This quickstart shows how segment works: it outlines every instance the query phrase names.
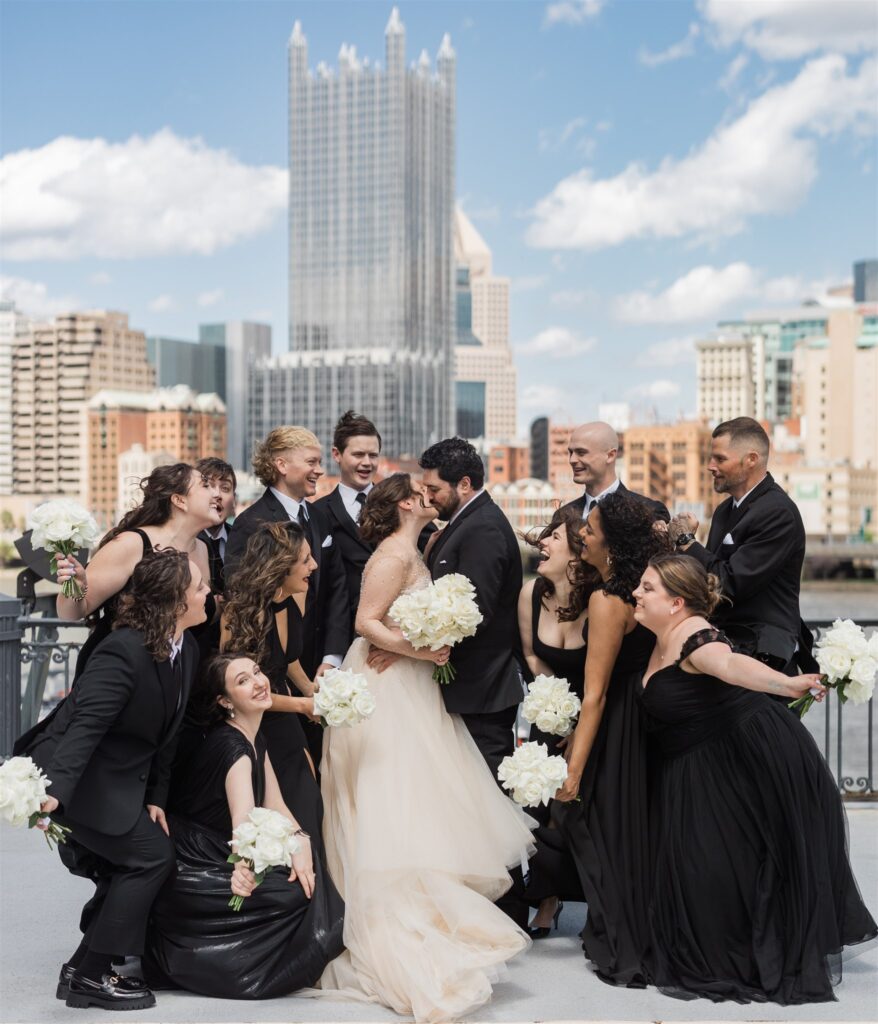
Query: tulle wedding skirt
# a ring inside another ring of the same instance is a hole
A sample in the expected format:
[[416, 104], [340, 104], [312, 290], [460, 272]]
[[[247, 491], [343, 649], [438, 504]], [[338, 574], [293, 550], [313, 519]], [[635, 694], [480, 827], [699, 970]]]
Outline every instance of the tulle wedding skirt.
[[463, 723], [446, 712], [430, 663], [401, 659], [380, 675], [366, 667], [367, 641], [358, 638], [349, 651], [343, 667], [365, 674], [378, 704], [372, 718], [352, 728], [330, 728], [325, 733], [321, 784], [325, 808], [324, 834], [329, 871], [346, 904], [344, 932], [345, 953], [330, 964], [321, 978], [319, 995], [378, 1002], [427, 1022], [455, 1020], [488, 1000], [505, 963], [529, 945], [529, 937], [492, 903], [511, 886], [507, 868], [517, 865], [532, 852], [531, 819], [502, 794]]

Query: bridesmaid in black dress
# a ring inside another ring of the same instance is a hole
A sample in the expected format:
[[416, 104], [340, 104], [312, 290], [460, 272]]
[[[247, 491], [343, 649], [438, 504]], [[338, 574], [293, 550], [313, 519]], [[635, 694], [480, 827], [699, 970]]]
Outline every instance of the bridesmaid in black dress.
[[758, 690], [795, 699], [820, 683], [817, 674], [790, 678], [744, 655], [733, 653], [727, 639], [706, 620], [717, 602], [718, 580], [688, 555], [666, 555], [652, 561], [635, 593], [637, 619], [656, 634], [656, 645], [644, 678], [640, 702], [662, 754], [652, 819], [654, 862], [650, 909], [652, 971], [656, 984], [669, 995], [790, 1004], [833, 1001], [843, 947], [875, 937], [877, 925], [861, 901], [848, 859], [844, 814], [837, 786], [812, 737], [796, 716]]
[[[558, 511], [546, 528], [532, 542], [540, 552], [536, 578], [526, 582], [519, 597], [518, 614], [522, 648], [531, 675], [545, 674], [565, 679], [581, 700], [583, 694], [586, 647], [583, 641], [588, 599], [599, 580], [595, 572], [581, 560], [582, 544], [579, 534], [582, 522], [578, 509], [566, 508]], [[542, 823], [535, 833], [537, 852], [530, 862], [526, 894], [530, 904], [538, 904], [538, 912], [530, 923], [529, 933], [533, 939], [547, 938], [553, 923], [556, 927], [560, 909], [559, 898], [580, 901], [584, 900], [574, 865], [566, 851], [560, 835], [551, 822], [551, 805], [528, 811]], [[562, 753], [567, 739], [545, 733], [531, 724], [530, 740], [545, 744], [551, 754]]]
[[[177, 873], [165, 886], [154, 904], [143, 963], [145, 975], [156, 988], [180, 988], [213, 997], [257, 1000], [285, 995], [316, 983], [327, 964], [342, 952], [343, 904], [297, 816], [284, 804], [259, 725], [272, 700], [268, 679], [250, 657], [219, 655], [208, 665], [196, 701], [213, 713], [215, 722], [178, 783], [169, 822], [177, 860]], [[227, 862], [231, 833], [256, 806], [274, 809], [297, 823], [300, 851], [293, 859], [293, 869], [271, 868], [260, 885], [254, 886], [254, 876], [241, 862], [233, 866]], [[241, 911], [232, 911], [228, 905], [232, 894], [246, 897]]]
[[[227, 600], [222, 614], [221, 641], [223, 651], [250, 651], [271, 682], [272, 708], [263, 716], [261, 729], [284, 799], [322, 850], [323, 804], [300, 715], [312, 715], [314, 686], [298, 662], [303, 646], [302, 613], [298, 602], [307, 594], [309, 577], [317, 566], [300, 525], [294, 522], [262, 524], [248, 540], [246, 551], [227, 583]], [[292, 696], [291, 682], [299, 692], [310, 696]]]
[[557, 822], [575, 862], [589, 911], [582, 935], [584, 952], [600, 979], [610, 984], [642, 987], [647, 983], [648, 819], [646, 742], [635, 697], [655, 640], [650, 632], [634, 621], [634, 602], [631, 596], [650, 558], [668, 546], [665, 537], [654, 530], [652, 512], [637, 498], [613, 492], [592, 508], [582, 530], [583, 560], [599, 573], [602, 585], [590, 596], [584, 634], [587, 645], [583, 707], [568, 749], [568, 779], [555, 798], [566, 806], [558, 808]]

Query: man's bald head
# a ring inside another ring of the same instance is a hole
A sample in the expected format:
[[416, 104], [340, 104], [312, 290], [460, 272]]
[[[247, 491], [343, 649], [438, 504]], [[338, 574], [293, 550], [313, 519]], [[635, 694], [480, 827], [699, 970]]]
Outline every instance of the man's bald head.
[[612, 484], [615, 479], [615, 463], [618, 451], [618, 434], [607, 422], [593, 421], [576, 427], [571, 434], [568, 446], [568, 457], [573, 473], [574, 482], [582, 485], [589, 495], [595, 497]]

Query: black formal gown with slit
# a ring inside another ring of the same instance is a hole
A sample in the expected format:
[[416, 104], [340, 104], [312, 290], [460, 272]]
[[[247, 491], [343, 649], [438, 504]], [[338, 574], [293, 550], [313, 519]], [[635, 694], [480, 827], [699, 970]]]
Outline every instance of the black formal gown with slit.
[[258, 733], [255, 748], [236, 728], [223, 723], [209, 732], [176, 790], [176, 801], [168, 822], [176, 851], [177, 868], [153, 906], [143, 963], [145, 977], [154, 988], [179, 988], [215, 998], [262, 999], [285, 995], [315, 984], [328, 963], [342, 952], [343, 903], [319, 857], [314, 857], [316, 884], [310, 900], [299, 882], [289, 882], [289, 868], [272, 868], [238, 911], [230, 909], [232, 865], [227, 862], [232, 826], [225, 786], [227, 773], [241, 757], [249, 758], [256, 806], [263, 805], [265, 786], [265, 739]]
[[799, 719], [767, 696], [727, 684], [714, 677], [685, 671], [679, 663], [704, 643], [730, 642], [721, 632], [709, 628], [693, 634], [682, 647], [681, 660], [652, 674], [639, 697], [647, 725], [661, 753], [652, 819], [653, 870], [650, 909], [652, 975], [664, 993], [678, 997], [794, 1004], [834, 1000], [833, 985], [839, 981], [842, 948], [876, 937], [876, 925], [861, 899], [848, 860], [845, 817], [837, 786], [816, 744]]

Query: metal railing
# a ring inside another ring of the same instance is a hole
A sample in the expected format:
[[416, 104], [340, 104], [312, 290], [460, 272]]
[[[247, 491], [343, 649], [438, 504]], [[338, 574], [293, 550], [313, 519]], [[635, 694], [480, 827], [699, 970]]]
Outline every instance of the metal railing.
[[[54, 598], [39, 598], [33, 603], [0, 594], [0, 758], [10, 755], [15, 738], [39, 720], [49, 680], [54, 677], [57, 684], [51, 693], [67, 694], [72, 683], [76, 657], [86, 637], [86, 624], [54, 618]], [[817, 743], [836, 779], [840, 791], [846, 799], [875, 799], [878, 795], [874, 767], [874, 699], [864, 706], [845, 705], [831, 691], [822, 704], [814, 706], [803, 721]], [[60, 639], [60, 629], [79, 631], [78, 640]], [[808, 624], [816, 631], [830, 626], [832, 622], [820, 620]], [[878, 620], [859, 620], [864, 629], [878, 628]]]

